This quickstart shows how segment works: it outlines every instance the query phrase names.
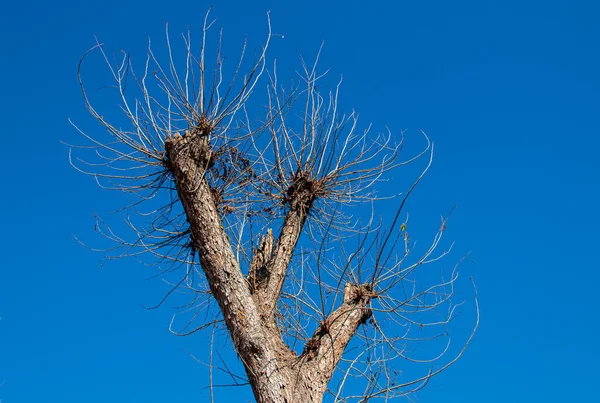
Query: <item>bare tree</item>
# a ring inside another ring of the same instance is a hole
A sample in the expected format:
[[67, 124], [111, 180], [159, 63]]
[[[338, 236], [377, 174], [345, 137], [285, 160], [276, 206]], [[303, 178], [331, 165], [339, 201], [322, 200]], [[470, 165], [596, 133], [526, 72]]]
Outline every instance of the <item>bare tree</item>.
[[[325, 94], [316, 85], [324, 78], [317, 70], [318, 55], [310, 65], [301, 60], [298, 78], [289, 85], [279, 83], [276, 62], [267, 62], [267, 51], [273, 37], [269, 20], [266, 41], [250, 60], [246, 43], [235, 66], [226, 66], [221, 51], [221, 34], [214, 49], [207, 45], [209, 28], [214, 24], [207, 13], [197, 54], [189, 34], [183, 36], [182, 58], [178, 60], [167, 29], [166, 57], [160, 62], [149, 41], [147, 57], [139, 75], [126, 53], [114, 63], [99, 42], [82, 57], [79, 67], [79, 80], [87, 108], [107, 133], [92, 135], [78, 129], [89, 145], [70, 148], [87, 154], [86, 158], [70, 154], [73, 167], [94, 177], [100, 186], [132, 194], [135, 198], [123, 216], [134, 237], [119, 235], [98, 218], [97, 230], [116, 244], [107, 257], [134, 256], [157, 265], [172, 287], [164, 299], [180, 291], [189, 298], [174, 317], [170, 330], [183, 336], [207, 329], [227, 329], [258, 402], [366, 401], [374, 398], [389, 399], [410, 394], [458, 360], [471, 339], [479, 321], [476, 298], [474, 328], [457, 349], [451, 347], [446, 328], [459, 311], [454, 287], [459, 277], [456, 265], [432, 281], [431, 272], [417, 283], [417, 274], [450, 251], [436, 252], [447, 224], [444, 218], [431, 244], [415, 257], [404, 208], [406, 200], [431, 165], [434, 147], [425, 134], [423, 150], [403, 160], [404, 136], [374, 133], [369, 126], [361, 130], [356, 112], [342, 113], [338, 99], [341, 82]], [[122, 117], [111, 121], [94, 107], [83, 84], [82, 65], [92, 52], [101, 55], [112, 77]], [[385, 195], [375, 190], [391, 171], [424, 158], [424, 168], [406, 193]], [[396, 211], [384, 225], [377, 217], [377, 200], [397, 198]], [[406, 369], [408, 362], [427, 369], [423, 373]], [[431, 342], [423, 357], [415, 348]], [[211, 399], [213, 360], [211, 355]]]

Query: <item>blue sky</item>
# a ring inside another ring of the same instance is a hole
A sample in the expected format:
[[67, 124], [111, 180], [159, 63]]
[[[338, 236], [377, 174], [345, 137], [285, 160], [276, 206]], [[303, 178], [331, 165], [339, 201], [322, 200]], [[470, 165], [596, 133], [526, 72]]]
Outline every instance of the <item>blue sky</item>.
[[[214, 11], [229, 43], [240, 43], [246, 35], [256, 42], [264, 38], [266, 10], [271, 10], [273, 30], [286, 36], [276, 44], [276, 54], [292, 67], [299, 52], [310, 55], [325, 41], [322, 65], [335, 76], [344, 75], [343, 102], [359, 111], [363, 120], [395, 130], [426, 131], [436, 144], [435, 164], [410, 203], [411, 221], [427, 227], [457, 204], [448, 232], [460, 254], [471, 251], [475, 262], [464, 269], [477, 280], [482, 314], [481, 327], [470, 349], [456, 366], [436, 379], [419, 397], [420, 401], [473, 402], [592, 401], [599, 357], [597, 285], [600, 281], [596, 252], [599, 225], [598, 206], [600, 80], [600, 6], [594, 1], [369, 1], [328, 1], [274, 2], [216, 1]], [[176, 338], [167, 332], [171, 310], [146, 311], [140, 306], [155, 303], [165, 288], [158, 281], [145, 281], [153, 273], [130, 259], [98, 267], [98, 256], [76, 244], [72, 235], [93, 238], [94, 215], [121, 205], [118, 195], [98, 190], [92, 180], [69, 167], [66, 147], [58, 142], [78, 139], [67, 118], [89, 124], [75, 77], [78, 58], [94, 44], [94, 35], [113, 49], [126, 49], [142, 57], [147, 35], [161, 40], [166, 20], [177, 33], [189, 27], [197, 33], [209, 3], [172, 0], [166, 3], [149, 1], [13, 2], [3, 5], [0, 21], [2, 95], [0, 102], [6, 159], [0, 214], [4, 231], [0, 269], [0, 374], [2, 402], [201, 402], [206, 400], [206, 370], [190, 357], [206, 345], [206, 337]], [[219, 401], [241, 401], [249, 394], [235, 390], [220, 395]]]

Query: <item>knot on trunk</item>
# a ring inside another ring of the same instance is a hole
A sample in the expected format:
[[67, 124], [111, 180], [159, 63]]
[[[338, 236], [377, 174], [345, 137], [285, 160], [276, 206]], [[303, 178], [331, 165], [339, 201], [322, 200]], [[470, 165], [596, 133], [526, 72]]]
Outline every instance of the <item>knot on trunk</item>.
[[165, 165], [170, 172], [177, 177], [195, 168], [201, 168], [201, 173], [210, 168], [216, 163], [216, 156], [213, 152], [209, 142], [208, 137], [214, 128], [205, 117], [201, 117], [196, 125], [185, 131], [183, 137], [178, 131], [172, 137], [168, 134], [165, 140]]
[[375, 293], [371, 284], [355, 285], [357, 284], [347, 283], [344, 288], [344, 303], [348, 304], [367, 303], [372, 299], [377, 298], [377, 293]]
[[194, 135], [201, 136], [207, 136], [211, 134], [214, 128], [214, 127], [208, 120], [205, 116], [202, 116], [199, 120], [197, 124], [190, 130], [192, 131]]
[[370, 284], [357, 285], [349, 283], [344, 287], [344, 304], [348, 306], [352, 309], [359, 308], [358, 310], [361, 314], [359, 321], [360, 324], [365, 324], [372, 316], [372, 310], [367, 307], [371, 300], [377, 298], [378, 294], [373, 289], [372, 285]]
[[305, 212], [311, 208], [317, 198], [325, 194], [324, 180], [313, 178], [311, 174], [308, 170], [303, 170], [299, 168], [293, 176], [291, 185], [287, 189], [283, 197], [283, 202], [291, 208], [294, 209], [298, 209]]

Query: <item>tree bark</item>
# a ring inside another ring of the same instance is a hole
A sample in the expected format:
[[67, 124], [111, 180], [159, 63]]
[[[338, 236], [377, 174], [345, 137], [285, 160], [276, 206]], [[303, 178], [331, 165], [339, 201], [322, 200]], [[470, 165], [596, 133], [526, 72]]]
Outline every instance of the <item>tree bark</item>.
[[270, 231], [263, 239], [262, 245], [255, 253], [248, 278], [243, 276], [222, 222], [217, 203], [205, 175], [213, 157], [208, 137], [210, 127], [205, 127], [192, 132], [187, 132], [184, 137], [176, 136], [165, 141], [166, 165], [174, 180], [178, 194], [189, 223], [193, 245], [198, 254], [202, 269], [206, 276], [210, 289], [220, 308], [236, 349], [244, 365], [257, 402], [262, 403], [288, 403], [321, 402], [329, 382], [345, 348], [360, 324], [365, 322], [371, 315], [369, 304], [372, 297], [365, 286], [347, 285], [343, 304], [322, 323], [307, 344], [302, 354], [298, 357], [285, 344], [273, 316], [289, 264], [307, 216], [306, 208], [290, 208], [281, 232], [275, 244]]

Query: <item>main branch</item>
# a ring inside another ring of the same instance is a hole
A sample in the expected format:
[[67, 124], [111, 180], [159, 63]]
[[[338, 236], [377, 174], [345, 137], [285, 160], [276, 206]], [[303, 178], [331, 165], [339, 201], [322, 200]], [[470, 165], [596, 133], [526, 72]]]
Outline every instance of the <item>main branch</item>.
[[232, 250], [212, 193], [205, 175], [212, 153], [208, 140], [208, 126], [194, 131], [188, 131], [184, 137], [176, 136], [165, 141], [167, 166], [174, 179], [178, 194], [190, 225], [192, 239], [212, 293], [219, 305], [235, 346], [246, 367], [255, 395], [260, 402], [284, 402], [289, 393], [285, 390], [289, 380], [284, 378], [278, 370], [278, 362], [271, 338], [266, 334], [246, 281]]

